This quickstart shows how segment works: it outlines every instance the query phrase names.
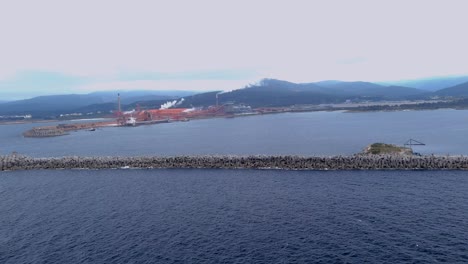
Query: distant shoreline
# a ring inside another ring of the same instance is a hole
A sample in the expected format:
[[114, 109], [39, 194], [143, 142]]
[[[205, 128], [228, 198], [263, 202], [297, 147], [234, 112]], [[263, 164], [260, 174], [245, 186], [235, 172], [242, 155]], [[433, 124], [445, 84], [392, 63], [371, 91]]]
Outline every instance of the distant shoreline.
[[[319, 105], [315, 105], [280, 107], [271, 107], [271, 109], [278, 109], [278, 111], [253, 113], [249, 115], [241, 115], [229, 116], [232, 117], [237, 117], [261, 115], [278, 114], [282, 113], [327, 112], [342, 111], [345, 113], [379, 112], [417, 111], [450, 109], [457, 110], [468, 110], [468, 105], [460, 104], [450, 101], [443, 101], [422, 101], [418, 102], [400, 101], [392, 101], [364, 103], [350, 104], [332, 104], [324, 106]], [[44, 119], [5, 121], [0, 121], [0, 125], [9, 125], [43, 123], [69, 122], [78, 121], [95, 121], [111, 119], [113, 117], [104, 116], [86, 119], [52, 119], [48, 120]], [[217, 116], [215, 117], [199, 118], [199, 119], [222, 118], [224, 117]]]
[[40, 119], [36, 120], [28, 120], [10, 121], [0, 121], [0, 125], [9, 125], [26, 124], [42, 123], [46, 123], [59, 122], [59, 120], [45, 120]]

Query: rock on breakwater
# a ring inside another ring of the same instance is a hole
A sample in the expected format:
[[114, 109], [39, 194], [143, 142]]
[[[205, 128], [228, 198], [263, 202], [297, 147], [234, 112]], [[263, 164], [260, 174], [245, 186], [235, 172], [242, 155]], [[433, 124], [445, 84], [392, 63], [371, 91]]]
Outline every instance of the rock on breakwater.
[[68, 169], [101, 169], [124, 168], [211, 168], [234, 169], [280, 169], [303, 170], [390, 170], [394, 169], [411, 170], [438, 170], [442, 169], [459, 170], [468, 170], [468, 157], [434, 156], [406, 156], [384, 155], [364, 155], [317, 157], [289, 156], [197, 156], [151, 157], [80, 157], [36, 158], [19, 155], [0, 156], [0, 170]]

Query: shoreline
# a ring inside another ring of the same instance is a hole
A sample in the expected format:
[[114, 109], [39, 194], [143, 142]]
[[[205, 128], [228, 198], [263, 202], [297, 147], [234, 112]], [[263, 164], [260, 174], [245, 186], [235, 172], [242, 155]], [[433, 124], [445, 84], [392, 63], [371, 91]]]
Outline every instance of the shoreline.
[[42, 119], [26, 120], [6, 121], [0, 121], [0, 125], [12, 125], [31, 124], [52, 123], [65, 122], [74, 122], [95, 121], [104, 121], [113, 120], [116, 118], [108, 117], [99, 117], [99, 118], [79, 119]]
[[315, 156], [306, 157], [302, 156], [173, 156], [169, 157], [157, 156], [125, 157], [78, 157], [36, 158], [14, 154], [6, 156], [0, 156], [0, 171], [29, 170], [86, 169], [168, 169], [172, 168], [183, 169], [269, 169], [292, 170], [468, 170], [468, 157], [458, 156], [420, 156], [398, 155], [368, 155], [334, 156], [325, 157]]
[[[109, 118], [95, 118], [91, 119], [78, 119], [68, 120], [70, 123], [63, 125], [64, 129], [61, 128], [60, 125], [52, 126], [33, 127], [32, 129], [23, 132], [23, 136], [28, 137], [38, 138], [58, 136], [68, 135], [68, 132], [87, 129], [108, 127], [123, 126], [118, 124], [116, 120]], [[295, 110], [272, 112], [260, 112], [248, 114], [243, 114], [228, 116], [213, 116], [207, 117], [207, 116], [190, 119], [194, 121], [199, 120], [226, 118], [240, 118], [256, 116], [291, 113], [291, 114], [298, 113], [336, 112], [348, 114], [354, 114], [370, 112], [372, 113], [383, 112], [395, 112], [418, 111], [452, 110], [462, 110], [460, 109], [445, 108], [435, 109], [415, 109], [407, 110], [409, 109], [389, 110], [361, 110], [349, 108], [331, 108], [329, 109]], [[42, 124], [57, 122], [57, 120], [44, 120], [42, 121], [37, 120], [33, 121], [28, 121], [0, 123], [0, 125], [14, 125], [32, 123], [44, 123]], [[96, 121], [92, 123], [85, 123], [82, 121]], [[42, 135], [44, 131], [47, 131], [46, 136]], [[172, 122], [180, 122], [180, 120], [172, 120]], [[158, 123], [151, 124], [142, 124], [145, 125], [153, 125]], [[60, 130], [64, 130], [64, 133]]]
[[[405, 101], [385, 101], [379, 102], [347, 104], [343, 103], [335, 104], [331, 104], [325, 107], [318, 107], [321, 105], [311, 105], [302, 109], [300, 108], [295, 109], [294, 106], [271, 107], [279, 109], [279, 111], [267, 112], [260, 112], [248, 115], [236, 115], [235, 117], [258, 115], [276, 114], [285, 113], [308, 112], [326, 112], [341, 111], [345, 113], [379, 112], [415, 111], [452, 109], [455, 110], [468, 110], [468, 105], [466, 108], [454, 106], [453, 107], [439, 106], [434, 108], [428, 107], [413, 108], [413, 106], [428, 104], [446, 103], [450, 101], [440, 100]], [[24, 120], [4, 121], [0, 121], [0, 125], [32, 124], [37, 123], [69, 122], [90, 121], [97, 121], [111, 119], [115, 119], [105, 115], [92, 118], [56, 119], [40, 119]], [[201, 119], [212, 118], [214, 117], [203, 117], [195, 119]], [[369, 107], [381, 107], [381, 109], [372, 109]], [[213, 118], [220, 117], [224, 117], [222, 116], [216, 116]], [[395, 106], [399, 106], [396, 109]]]

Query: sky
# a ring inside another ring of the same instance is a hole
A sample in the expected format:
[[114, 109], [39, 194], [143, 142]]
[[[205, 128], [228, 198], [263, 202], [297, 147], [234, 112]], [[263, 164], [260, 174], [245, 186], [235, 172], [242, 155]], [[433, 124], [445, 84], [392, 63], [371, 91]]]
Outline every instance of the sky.
[[0, 101], [46, 94], [73, 93], [87, 93], [92, 91], [145, 89], [162, 90], [193, 90], [200, 91], [237, 89], [256, 82], [263, 78], [274, 78], [297, 82], [309, 82], [325, 80], [343, 80], [382, 81], [468, 74], [468, 37], [466, 33], [468, 1], [462, 0], [279, 0], [237, 0], [233, 1], [211, 0], [162, 1], [156, 0], [78, 0], [74, 1], [52, 0], [1, 0], [0, 8]]

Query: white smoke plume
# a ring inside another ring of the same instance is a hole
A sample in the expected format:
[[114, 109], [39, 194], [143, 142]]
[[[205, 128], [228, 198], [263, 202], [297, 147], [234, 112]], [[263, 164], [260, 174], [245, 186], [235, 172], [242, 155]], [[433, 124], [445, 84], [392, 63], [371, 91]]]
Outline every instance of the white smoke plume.
[[122, 113], [125, 115], [127, 115], [135, 113], [136, 112], [134, 109], [130, 111], [126, 111]]
[[180, 101], [175, 100], [173, 101], [169, 101], [161, 105], [160, 109], [168, 109], [174, 106], [177, 106], [183, 103], [184, 99], [183, 97]]
[[169, 101], [165, 103], [160, 106], [160, 109], [168, 109], [175, 105], [176, 105], [177, 101], [178, 100], [173, 100], [175, 101]]
[[183, 103], [185, 99], [183, 98], [178, 102], [177, 101], [176, 106], [181, 105]]
[[216, 94], [218, 95], [226, 93], [229, 93], [233, 91], [234, 90], [224, 90], [226, 91], [222, 91]]
[[185, 113], [192, 112], [196, 110], [196, 108], [189, 108], [191, 109], [187, 109], [183, 111]]

